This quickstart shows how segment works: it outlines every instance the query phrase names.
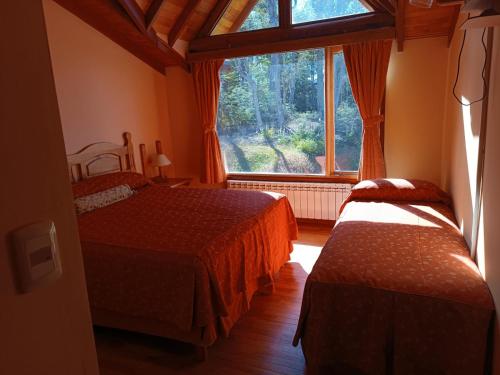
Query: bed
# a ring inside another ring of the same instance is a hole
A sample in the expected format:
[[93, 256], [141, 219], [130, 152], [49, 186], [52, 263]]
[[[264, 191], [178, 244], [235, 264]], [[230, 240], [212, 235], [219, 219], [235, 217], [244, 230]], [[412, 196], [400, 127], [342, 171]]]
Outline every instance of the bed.
[[364, 181], [354, 187], [343, 207], [341, 215], [306, 282], [301, 313], [293, 345], [300, 343], [311, 374], [484, 374], [486, 368], [488, 348], [488, 335], [493, 314], [493, 304], [489, 291], [474, 262], [470, 259], [467, 246], [455, 222], [449, 197], [434, 185], [423, 181], [393, 179]]
[[93, 324], [166, 337], [194, 344], [203, 352], [219, 337], [228, 335], [232, 326], [249, 307], [252, 296], [258, 291], [271, 292], [274, 280], [280, 269], [288, 260], [297, 231], [296, 221], [288, 201], [283, 195], [218, 189], [171, 188], [153, 183], [136, 173], [130, 137], [127, 133], [125, 146], [102, 143], [89, 146], [79, 153], [68, 157], [75, 199], [84, 199], [105, 189], [126, 185], [134, 189], [133, 195], [109, 205], [78, 215], [78, 222]]

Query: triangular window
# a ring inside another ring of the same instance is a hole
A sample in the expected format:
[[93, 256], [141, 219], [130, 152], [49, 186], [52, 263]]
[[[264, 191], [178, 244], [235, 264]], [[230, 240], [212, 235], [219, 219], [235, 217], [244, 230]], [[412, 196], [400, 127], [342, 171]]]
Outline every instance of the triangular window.
[[265, 29], [279, 26], [279, 19], [278, 0], [259, 0], [255, 5], [251, 11], [246, 19], [241, 26], [238, 31], [249, 31], [254, 30]]
[[279, 26], [279, 19], [278, 0], [233, 0], [212, 33], [212, 35], [215, 35], [246, 31], [265, 29], [271, 28]]
[[366, 13], [371, 11], [358, 0], [291, 0], [292, 10], [292, 23], [295, 24], [336, 18], [346, 16]]
[[[216, 35], [273, 28], [279, 27], [279, 11], [278, 0], [232, 0], [230, 4], [214, 29], [211, 35]], [[297, 24], [366, 13], [371, 11], [358, 0], [290, 0], [292, 19], [292, 24]]]

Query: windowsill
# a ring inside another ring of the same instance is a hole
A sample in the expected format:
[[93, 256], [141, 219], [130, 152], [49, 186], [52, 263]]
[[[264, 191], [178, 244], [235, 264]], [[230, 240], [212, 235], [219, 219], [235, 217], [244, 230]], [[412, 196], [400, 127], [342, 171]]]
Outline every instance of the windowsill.
[[282, 174], [267, 174], [245, 173], [230, 173], [226, 176], [228, 180], [262, 181], [281, 182], [307, 182], [330, 183], [344, 183], [355, 184], [359, 182], [357, 174], [348, 173], [344, 173], [331, 176], [321, 175], [304, 175]]

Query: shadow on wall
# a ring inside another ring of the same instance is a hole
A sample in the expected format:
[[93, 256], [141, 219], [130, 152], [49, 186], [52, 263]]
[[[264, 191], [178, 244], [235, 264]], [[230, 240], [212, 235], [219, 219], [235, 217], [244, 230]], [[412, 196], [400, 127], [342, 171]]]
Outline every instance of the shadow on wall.
[[[462, 106], [454, 99], [451, 91], [456, 73], [458, 57], [463, 34], [457, 32], [450, 54], [449, 89], [445, 139], [447, 149], [444, 158], [448, 162], [447, 179], [444, 184], [452, 194], [457, 218], [464, 236], [469, 244], [471, 239], [473, 208], [476, 190], [476, 177], [479, 136], [482, 106], [481, 102], [468, 106]], [[492, 70], [490, 84], [488, 123], [486, 143], [483, 202], [478, 243], [478, 265], [489, 286], [498, 310], [500, 306], [500, 232], [497, 227], [500, 220], [500, 197], [497, 190], [500, 185], [500, 169], [497, 164], [500, 159], [500, 148], [497, 143], [500, 138], [500, 108], [498, 104], [500, 99], [500, 29], [496, 28], [494, 40]], [[472, 102], [482, 97], [483, 83], [481, 77], [484, 59], [484, 52], [481, 42], [482, 30], [470, 30], [467, 35], [462, 60], [460, 78], [456, 91], [458, 98], [465, 102]], [[500, 375], [500, 327], [497, 313], [494, 335], [493, 374]]]
[[[500, 311], [500, 233], [499, 229], [500, 215], [500, 197], [498, 193], [500, 184], [500, 169], [498, 163], [500, 159], [500, 148], [498, 144], [500, 137], [500, 88], [500, 28], [496, 28], [494, 42], [490, 90], [487, 134], [484, 177], [483, 206], [481, 224], [481, 230], [479, 236], [478, 257], [482, 261], [485, 272], [485, 277], [495, 301], [498, 311]], [[495, 349], [492, 374], [500, 375], [500, 326], [499, 313], [497, 313], [494, 335]]]
[[462, 105], [453, 97], [453, 87], [456, 75], [460, 49], [463, 33], [457, 31], [451, 50], [449, 62], [448, 103], [444, 140], [447, 144], [444, 158], [449, 164], [445, 170], [444, 179], [444, 187], [453, 195], [456, 218], [462, 232], [469, 246], [471, 245], [472, 222], [476, 189], [476, 179], [478, 148], [482, 106], [481, 102], [470, 105], [468, 104], [482, 97], [483, 91], [483, 83], [481, 76], [484, 59], [484, 53], [481, 42], [482, 30], [472, 30], [468, 32], [462, 55], [459, 80], [455, 92], [458, 99], [467, 105]]

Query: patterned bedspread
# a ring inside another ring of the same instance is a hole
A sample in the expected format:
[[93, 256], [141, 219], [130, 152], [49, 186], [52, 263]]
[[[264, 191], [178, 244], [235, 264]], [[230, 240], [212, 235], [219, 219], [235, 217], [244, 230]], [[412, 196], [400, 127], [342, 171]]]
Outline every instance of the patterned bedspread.
[[312, 373], [363, 374], [482, 374], [484, 370], [488, 331], [492, 316], [493, 306], [489, 291], [474, 262], [470, 259], [468, 249], [455, 223], [451, 209], [446, 204], [419, 202], [415, 203], [399, 202], [392, 203], [372, 201], [368, 202], [349, 202], [345, 208], [306, 283], [302, 309], [294, 344], [301, 340], [304, 353]]
[[[163, 321], [187, 332], [194, 327], [205, 327], [218, 320], [217, 335], [227, 335], [234, 321], [234, 312], [242, 309], [234, 304], [243, 298], [247, 307], [254, 292], [263, 284], [272, 283], [273, 277], [287, 260], [292, 249], [291, 241], [297, 236], [296, 222], [288, 201], [283, 195], [267, 193], [223, 190], [176, 189], [155, 185], [145, 189], [128, 199], [80, 216], [79, 225], [91, 308], [125, 314], [139, 318]], [[212, 336], [204, 338], [204, 342], [212, 343], [217, 337], [208, 332]]]

